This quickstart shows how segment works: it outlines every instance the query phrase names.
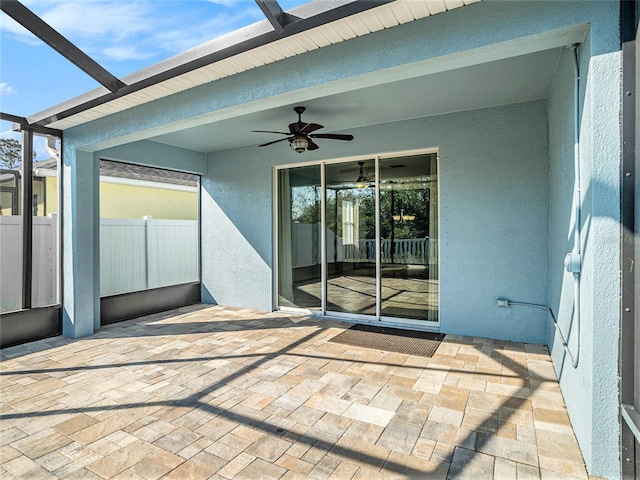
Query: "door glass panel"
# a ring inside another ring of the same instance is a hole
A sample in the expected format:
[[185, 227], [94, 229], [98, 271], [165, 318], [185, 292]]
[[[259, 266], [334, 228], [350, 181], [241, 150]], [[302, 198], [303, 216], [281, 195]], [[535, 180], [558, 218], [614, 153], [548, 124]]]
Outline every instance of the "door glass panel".
[[376, 315], [376, 284], [375, 197], [374, 160], [326, 165], [326, 247], [327, 269], [327, 311], [372, 315]]
[[435, 153], [408, 157], [384, 159], [380, 160], [380, 211], [381, 259], [381, 316], [417, 319], [434, 321], [438, 321], [438, 255], [437, 158]]
[[295, 307], [316, 310], [320, 310], [322, 306], [321, 261], [321, 204], [320, 165], [280, 170], [278, 175], [278, 306]]

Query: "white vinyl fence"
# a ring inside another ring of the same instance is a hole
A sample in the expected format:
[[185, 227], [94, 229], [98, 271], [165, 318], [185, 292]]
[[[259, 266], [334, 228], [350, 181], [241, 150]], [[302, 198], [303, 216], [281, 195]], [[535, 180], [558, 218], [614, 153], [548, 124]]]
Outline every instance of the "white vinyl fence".
[[[198, 222], [193, 220], [159, 220], [146, 217], [142, 219], [100, 219], [100, 268], [101, 296], [105, 296], [195, 281], [199, 280]], [[58, 221], [56, 213], [46, 217], [33, 217], [33, 270], [32, 303], [34, 307], [58, 303], [57, 283], [58, 273]], [[0, 313], [22, 309], [22, 250], [23, 246], [21, 216], [0, 216]]]
[[[57, 303], [58, 251], [58, 221], [57, 214], [52, 214], [46, 217], [33, 217], [33, 251], [32, 256], [33, 270], [32, 293], [31, 300], [33, 308], [50, 305]], [[0, 216], [0, 312], [16, 311], [22, 308], [22, 255], [23, 249], [21, 216]]]
[[100, 274], [101, 296], [106, 296], [195, 281], [199, 280], [198, 229], [198, 222], [194, 220], [157, 220], [145, 216], [143, 219], [101, 219], [100, 236]]

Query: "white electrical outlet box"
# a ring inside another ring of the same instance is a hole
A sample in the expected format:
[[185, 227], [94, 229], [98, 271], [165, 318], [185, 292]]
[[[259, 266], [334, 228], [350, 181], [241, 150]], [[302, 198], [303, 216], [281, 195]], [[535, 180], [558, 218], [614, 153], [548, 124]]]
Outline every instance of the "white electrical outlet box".
[[573, 273], [580, 273], [581, 269], [581, 254], [574, 252], [569, 252], [565, 258], [564, 262], [565, 268], [568, 272]]

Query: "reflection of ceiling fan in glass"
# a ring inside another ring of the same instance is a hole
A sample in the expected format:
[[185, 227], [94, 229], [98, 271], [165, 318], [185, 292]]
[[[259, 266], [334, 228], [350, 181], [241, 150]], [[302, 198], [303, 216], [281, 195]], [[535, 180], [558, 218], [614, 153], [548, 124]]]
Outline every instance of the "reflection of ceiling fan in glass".
[[357, 162], [360, 167], [359, 174], [357, 179], [354, 185], [358, 188], [366, 188], [370, 186], [371, 182], [370, 178], [367, 176], [364, 167], [365, 162], [361, 161]]

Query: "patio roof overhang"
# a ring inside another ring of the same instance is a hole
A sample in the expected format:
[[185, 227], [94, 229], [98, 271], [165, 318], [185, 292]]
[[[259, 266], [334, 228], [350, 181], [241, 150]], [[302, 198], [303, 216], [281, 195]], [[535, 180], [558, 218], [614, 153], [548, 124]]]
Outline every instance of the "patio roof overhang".
[[[149, 105], [155, 101], [160, 109], [168, 97], [177, 94], [188, 100], [191, 89], [207, 85], [230, 85], [225, 80], [261, 67], [272, 74], [294, 65], [293, 76], [304, 82], [287, 81], [289, 90], [257, 92], [232, 102], [216, 101], [217, 107], [200, 113], [190, 112], [183, 118], [145, 127], [146, 121], [121, 129], [119, 137], [84, 146], [87, 150], [96, 151], [141, 140], [150, 140], [203, 153], [208, 153], [257, 144], [265, 137], [247, 134], [252, 129], [269, 129], [290, 122], [293, 105], [304, 104], [315, 122], [331, 126], [333, 132], [421, 117], [547, 98], [554, 76], [561, 48], [584, 40], [588, 25], [578, 25], [518, 37], [515, 33], [505, 41], [488, 44], [465, 42], [475, 48], [447, 53], [447, 42], [455, 42], [455, 31], [442, 37], [432, 32], [429, 42], [441, 42], [421, 61], [371, 60], [375, 71], [361, 73], [352, 78], [332, 80], [330, 74], [321, 74], [319, 81], [304, 67], [307, 54], [324, 61], [349, 50], [340, 46], [344, 41], [413, 22], [472, 3], [478, 0], [444, 0], [438, 3], [427, 0], [393, 0], [374, 4], [366, 0], [315, 1], [284, 13], [275, 2], [259, 2], [266, 13], [267, 19], [197, 47], [124, 78], [126, 86], [113, 94], [105, 86], [30, 117], [29, 124], [64, 130], [103, 119], [135, 107], [141, 107], [140, 115], [157, 110]], [[205, 95], [226, 96], [228, 89], [207, 88]], [[423, 25], [411, 34], [429, 33]], [[268, 65], [282, 61], [283, 68]], [[317, 52], [326, 48], [327, 55]], [[473, 25], [468, 34], [473, 38]], [[423, 92], [439, 92], [429, 96]]]
[[350, 0], [314, 1], [283, 13], [276, 0], [256, 0], [267, 19], [218, 38], [123, 78], [115, 89], [104, 86], [28, 117], [29, 123], [63, 130], [210, 82], [346, 40], [477, 2], [478, 0], [442, 0], [438, 2], [423, 0]]
[[[306, 105], [308, 120], [330, 127], [331, 132], [353, 133], [355, 129], [405, 120], [538, 100], [548, 98], [562, 48], [584, 41], [588, 25], [577, 26], [548, 31], [462, 51], [446, 50], [449, 39], [441, 39], [429, 57], [406, 63], [406, 58], [378, 57], [378, 48], [391, 48], [386, 41], [395, 35], [385, 35], [374, 42], [359, 43], [355, 52], [345, 43], [327, 47], [327, 53], [317, 52], [284, 60], [281, 64], [241, 75], [200, 87], [136, 108], [137, 122], [131, 116], [119, 117], [116, 136], [99, 134], [96, 129], [112, 127], [111, 117], [99, 118], [89, 126], [79, 126], [82, 135], [97, 142], [83, 143], [83, 149], [94, 152], [142, 140], [148, 140], [201, 153], [211, 153], [255, 145], [266, 141], [264, 134], [250, 133], [251, 130], [272, 130], [292, 122], [296, 105]], [[346, 51], [351, 61], [330, 62], [331, 55], [339, 55]], [[283, 80], [282, 73], [288, 68], [303, 69]], [[425, 26], [416, 24], [410, 33], [417, 34]], [[328, 71], [322, 66], [328, 62], [335, 67]], [[402, 53], [402, 47], [397, 45], [394, 51]], [[316, 65], [315, 60], [321, 60], [323, 65]]]

